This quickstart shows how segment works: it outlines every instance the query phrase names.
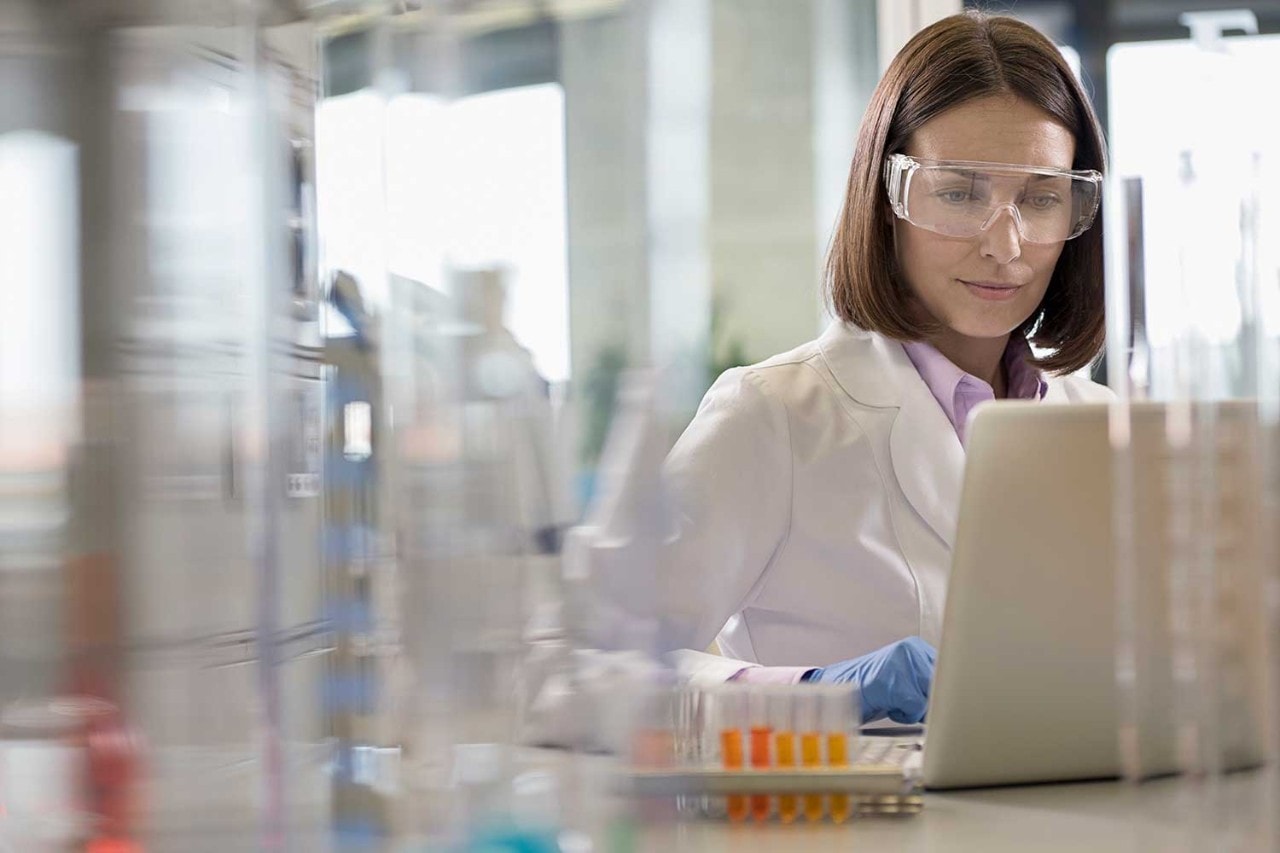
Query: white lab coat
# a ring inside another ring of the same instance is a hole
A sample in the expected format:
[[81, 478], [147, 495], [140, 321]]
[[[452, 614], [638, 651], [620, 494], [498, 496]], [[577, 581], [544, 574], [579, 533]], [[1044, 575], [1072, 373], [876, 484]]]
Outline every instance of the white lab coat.
[[[676, 652], [679, 668], [693, 682], [720, 682], [750, 664], [820, 666], [859, 655], [913, 634], [938, 644], [960, 496], [964, 452], [954, 428], [897, 341], [837, 321], [817, 340], [755, 365], [726, 371], [706, 394], [696, 416], [669, 455], [665, 470], [676, 530], [659, 563], [657, 583], [661, 645]], [[1111, 391], [1080, 377], [1048, 378], [1047, 402], [1109, 400]], [[717, 635], [723, 657], [688, 650], [706, 648]]]

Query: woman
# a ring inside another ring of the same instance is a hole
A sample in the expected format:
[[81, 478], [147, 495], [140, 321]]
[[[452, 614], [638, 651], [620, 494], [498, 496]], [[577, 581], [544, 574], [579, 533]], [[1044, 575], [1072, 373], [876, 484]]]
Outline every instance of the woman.
[[[1063, 402], [1107, 399], [1107, 390], [1073, 374], [1097, 357], [1104, 335], [1101, 227], [1095, 222], [1105, 144], [1087, 97], [1057, 49], [1037, 31], [1013, 19], [970, 12], [942, 20], [917, 34], [894, 59], [875, 91], [858, 135], [845, 200], [827, 263], [827, 292], [837, 320], [819, 339], [756, 365], [727, 371], [711, 388], [665, 466], [679, 525], [659, 577], [664, 643], [671, 649], [703, 649], [718, 635], [723, 657], [680, 651], [680, 665], [695, 681], [856, 681], [861, 687], [864, 719], [922, 720], [940, 631], [960, 491], [966, 414], [984, 399], [1013, 398]], [[1049, 353], [1036, 358], [1027, 341]]]

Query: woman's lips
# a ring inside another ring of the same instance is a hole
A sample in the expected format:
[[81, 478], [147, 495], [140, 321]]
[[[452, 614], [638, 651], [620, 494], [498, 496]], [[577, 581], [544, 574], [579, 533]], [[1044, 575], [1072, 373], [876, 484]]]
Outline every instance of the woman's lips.
[[1016, 295], [1021, 286], [990, 282], [982, 282], [959, 280], [969, 292], [982, 299], [992, 301], [1007, 301], [1013, 299]]

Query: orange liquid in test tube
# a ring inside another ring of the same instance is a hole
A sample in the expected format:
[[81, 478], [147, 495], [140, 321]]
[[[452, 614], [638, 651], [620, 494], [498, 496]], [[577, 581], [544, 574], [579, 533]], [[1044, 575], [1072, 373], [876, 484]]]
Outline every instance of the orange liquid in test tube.
[[[806, 731], [801, 734], [801, 757], [803, 768], [817, 768], [822, 766], [822, 747], [820, 734], [815, 731]], [[824, 812], [824, 797], [820, 794], [805, 794], [804, 799], [804, 810], [806, 818], [809, 822], [817, 822], [822, 820]]]
[[[800, 757], [803, 768], [808, 769], [822, 768], [823, 762], [823, 749], [820, 731], [820, 688], [815, 684], [794, 694], [793, 715], [793, 730], [800, 732]], [[806, 793], [802, 798], [804, 814], [809, 823], [820, 822], [824, 816], [825, 798], [821, 793]]]
[[[751, 731], [751, 764], [754, 769], [763, 770], [769, 770], [772, 764], [770, 754], [770, 742], [772, 738], [772, 729], [766, 726], [752, 726]], [[752, 815], [757, 822], [764, 822], [769, 818], [771, 811], [771, 799], [769, 795], [755, 794], [750, 797], [750, 807]]]
[[[850, 685], [833, 685], [825, 688], [822, 698], [822, 727], [826, 733], [828, 766], [832, 768], [844, 768], [849, 766], [850, 732], [854, 732], [856, 738], [855, 712], [857, 701], [855, 689]], [[836, 823], [843, 823], [851, 817], [853, 800], [849, 794], [832, 793], [829, 798], [831, 819]]]
[[[797, 760], [795, 730], [795, 692], [790, 689], [777, 689], [769, 692], [767, 696], [767, 718], [769, 725], [774, 733], [775, 765], [779, 770], [795, 768]], [[792, 823], [796, 820], [798, 811], [798, 797], [794, 794], [780, 794], [777, 799], [779, 820], [784, 823]]]
[[[847, 767], [849, 763], [848, 756], [848, 737], [844, 731], [828, 732], [827, 741], [829, 765], [833, 767]], [[847, 794], [831, 794], [830, 799], [830, 809], [832, 820], [837, 823], [844, 823], [851, 816], [851, 797]]]
[[[743, 685], [728, 684], [717, 694], [716, 703], [721, 739], [721, 757], [723, 768], [728, 771], [742, 771], [745, 767], [745, 753], [744, 732], [748, 727], [748, 692]], [[729, 794], [726, 798], [727, 818], [733, 822], [742, 822], [747, 818], [749, 811], [748, 797], [744, 794]]]
[[[744, 766], [744, 750], [743, 733], [741, 729], [735, 728], [721, 730], [721, 746], [723, 767], [727, 770], [741, 770]], [[748, 812], [748, 805], [746, 796], [739, 794], [727, 796], [727, 812], [730, 820], [740, 822], [746, 819]]]
[[[793, 731], [779, 731], [776, 735], [776, 765], [780, 768], [795, 768], [797, 763], [796, 746], [796, 737]], [[789, 824], [796, 820], [798, 813], [798, 797], [793, 794], [784, 794], [779, 797], [779, 815], [781, 822]]]

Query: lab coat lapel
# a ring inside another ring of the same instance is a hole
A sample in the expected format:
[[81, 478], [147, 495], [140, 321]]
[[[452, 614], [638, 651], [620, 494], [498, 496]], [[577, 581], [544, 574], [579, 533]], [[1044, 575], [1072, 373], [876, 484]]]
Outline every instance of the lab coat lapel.
[[898, 355], [903, 363], [894, 365], [901, 378], [901, 405], [890, 434], [890, 449], [895, 475], [908, 501], [950, 550], [954, 544], [964, 465], [964, 452], [954, 427], [926, 384], [899, 345]]
[[899, 342], [837, 322], [823, 336], [820, 342], [832, 370], [846, 394], [864, 405], [898, 409], [890, 433], [890, 454], [894, 475], [909, 504], [949, 550], [954, 541], [965, 455], [952, 424], [907, 356]]

